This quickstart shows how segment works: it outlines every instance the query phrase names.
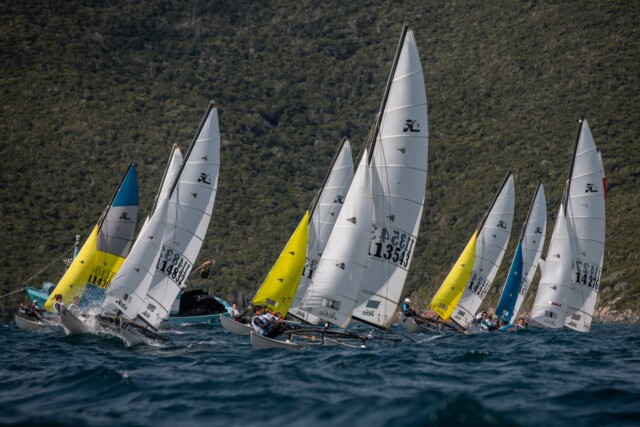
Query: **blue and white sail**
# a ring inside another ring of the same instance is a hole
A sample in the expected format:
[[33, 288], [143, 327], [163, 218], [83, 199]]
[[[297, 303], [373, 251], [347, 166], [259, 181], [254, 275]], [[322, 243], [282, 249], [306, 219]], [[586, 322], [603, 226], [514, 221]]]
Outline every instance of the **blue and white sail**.
[[546, 202], [543, 185], [539, 183], [527, 216], [505, 284], [496, 309], [496, 314], [504, 321], [508, 323], [514, 323], [535, 274], [545, 240], [546, 230]]

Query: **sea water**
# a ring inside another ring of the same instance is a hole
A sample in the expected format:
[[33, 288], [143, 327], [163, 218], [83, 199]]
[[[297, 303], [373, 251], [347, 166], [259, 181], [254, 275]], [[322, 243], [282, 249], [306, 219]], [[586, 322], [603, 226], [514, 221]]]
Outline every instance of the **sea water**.
[[438, 426], [640, 426], [640, 325], [596, 325], [587, 334], [564, 330], [528, 330], [524, 332], [434, 336], [406, 334], [405, 342], [364, 349], [328, 347], [299, 350], [253, 350], [248, 337], [234, 336], [217, 326], [203, 325], [188, 326], [168, 332], [175, 346], [126, 346], [116, 337], [88, 335], [66, 337], [61, 329], [48, 332], [25, 332], [10, 324], [0, 325], [0, 425], [93, 426]]

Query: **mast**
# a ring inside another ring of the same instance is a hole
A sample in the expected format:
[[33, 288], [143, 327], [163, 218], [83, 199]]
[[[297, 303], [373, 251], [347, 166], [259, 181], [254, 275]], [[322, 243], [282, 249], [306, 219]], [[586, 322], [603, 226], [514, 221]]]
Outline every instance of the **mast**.
[[506, 176], [499, 190], [496, 194], [493, 201], [490, 206], [489, 208], [484, 215], [479, 226], [477, 227], [478, 234], [480, 233], [484, 225], [486, 220], [492, 209], [499, 197], [503, 189], [512, 173], [513, 172], [509, 171]]
[[308, 210], [309, 210], [309, 222], [311, 222], [313, 214], [316, 208], [321, 195], [324, 188], [330, 176], [334, 166], [338, 158], [342, 151], [344, 144], [348, 141], [347, 137], [343, 137], [343, 138], [335, 154], [334, 155], [319, 191], [317, 191]]
[[382, 101], [371, 136], [369, 143], [370, 145], [370, 150], [368, 154], [368, 163], [371, 163], [373, 156], [375, 144], [381, 126], [383, 115], [388, 99], [389, 94], [402, 49], [409, 26], [405, 23], [403, 26], [401, 35], [387, 83]]
[[179, 181], [181, 175], [187, 163], [192, 151], [203, 128], [212, 109], [216, 107], [215, 101], [211, 100], [195, 135], [185, 155], [181, 166], [173, 181], [172, 186], [170, 190], [168, 195], [168, 199], [170, 200], [177, 185]]
[[178, 144], [173, 144], [171, 152], [168, 160], [159, 186], [151, 208], [149, 212], [149, 216], [153, 213], [156, 208], [162, 189], [168, 174], [169, 168], [175, 152], [178, 147]]
[[578, 121], [579, 125], [576, 140], [574, 147], [573, 154], [571, 162], [571, 166], [569, 172], [563, 203], [565, 208], [564, 212], [565, 218], [567, 214], [567, 207], [570, 190], [571, 182], [574, 168], [578, 145], [580, 140], [580, 138], [582, 131], [582, 126], [584, 119], [582, 115]]
[[131, 168], [136, 166], [135, 162], [130, 162], [128, 167], [121, 179], [107, 206], [103, 211], [97, 223], [98, 229], [101, 229], [108, 212], [116, 197], [121, 187]]

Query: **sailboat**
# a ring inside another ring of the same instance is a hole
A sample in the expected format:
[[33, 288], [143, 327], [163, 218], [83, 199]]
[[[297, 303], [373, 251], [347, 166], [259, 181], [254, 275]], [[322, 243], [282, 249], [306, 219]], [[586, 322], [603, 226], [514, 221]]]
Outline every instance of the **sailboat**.
[[510, 171], [506, 177], [490, 208], [441, 286], [434, 296], [430, 304], [431, 309], [438, 315], [437, 323], [447, 323], [455, 330], [462, 331], [466, 330], [473, 320], [496, 275], [505, 252], [511, 230], [514, 213], [515, 191], [513, 175]]
[[[302, 309], [336, 327], [345, 329], [353, 318], [380, 329], [389, 328], [398, 303], [414, 251], [425, 195], [428, 149], [427, 105], [422, 69], [413, 32], [404, 25], [381, 106], [345, 201], [302, 303]], [[328, 344], [327, 333], [339, 338], [338, 343], [347, 345], [346, 338], [365, 340], [363, 336], [347, 331], [333, 331], [324, 329], [319, 343]], [[274, 340], [252, 334], [252, 344], [256, 349], [280, 345]]]
[[581, 120], [579, 126], [568, 178], [545, 261], [542, 265], [542, 273], [531, 315], [531, 319], [534, 324], [553, 329], [565, 327], [581, 332], [588, 332], [591, 325], [599, 287], [603, 263], [605, 239], [605, 214], [606, 182], [602, 158], [595, 145], [587, 120]]
[[332, 162], [323, 184], [314, 201], [309, 229], [309, 234], [305, 265], [300, 282], [289, 313], [293, 316], [309, 324], [317, 325], [321, 319], [301, 309], [302, 302], [334, 226], [344, 202], [345, 197], [353, 179], [353, 172], [354, 168], [350, 144], [348, 138], [343, 138], [339, 148]]
[[514, 324], [521, 306], [525, 298], [537, 268], [546, 234], [546, 202], [543, 184], [539, 183], [527, 216], [512, 262], [504, 287], [495, 310], [496, 315], [508, 324]]
[[[73, 313], [64, 307], [59, 317], [67, 334], [75, 334], [88, 333], [95, 329], [98, 324], [95, 314], [95, 310], [83, 310], [83, 314]], [[154, 212], [158, 202], [163, 195], [167, 194], [174, 179], [179, 169], [183, 159], [179, 148], [174, 143], [161, 183], [150, 212]], [[141, 229], [138, 237], [142, 236], [144, 232], [147, 232], [147, 225], [151, 217], [150, 213], [146, 218]], [[113, 329], [112, 322], [107, 322], [106, 327]]]
[[123, 263], [130, 250], [137, 221], [138, 211], [138, 187], [136, 167], [135, 163], [130, 163], [111, 200], [103, 212], [94, 228], [60, 280], [45, 301], [44, 308], [49, 311], [53, 311], [54, 295], [61, 294], [66, 304], [71, 304], [76, 296], [80, 299], [80, 307], [88, 307], [92, 305], [99, 304], [104, 296], [104, 292]]
[[107, 292], [98, 321], [101, 326], [116, 332], [130, 345], [150, 340], [167, 341], [157, 331], [159, 326], [169, 315], [172, 304], [180, 290], [186, 287], [186, 281], [201, 247], [209, 223], [217, 189], [219, 166], [220, 137], [216, 104], [211, 102], [177, 173], [167, 191], [161, 194], [153, 212], [139, 234], [129, 256], [116, 276]]
[[[314, 199], [310, 207], [252, 300], [253, 305], [265, 305], [270, 311], [279, 312], [284, 315], [288, 312], [293, 316], [309, 324], [317, 324], [319, 318], [303, 310], [300, 304], [308, 286], [309, 281], [317, 267], [317, 261], [324, 250], [327, 240], [342, 207], [346, 193], [353, 177], [353, 164], [349, 140], [344, 138], [332, 161], [329, 171], [320, 190]], [[248, 336], [253, 329], [250, 325], [237, 322], [227, 317], [221, 316], [220, 321], [224, 329], [235, 334]], [[301, 245], [307, 243], [304, 252]], [[293, 301], [290, 295], [294, 295]]]

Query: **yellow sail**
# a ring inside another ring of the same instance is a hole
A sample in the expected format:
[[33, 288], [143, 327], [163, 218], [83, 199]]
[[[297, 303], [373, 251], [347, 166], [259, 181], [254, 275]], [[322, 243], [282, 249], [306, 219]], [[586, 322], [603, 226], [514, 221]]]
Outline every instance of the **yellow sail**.
[[72, 303], [73, 297], [82, 295], [92, 269], [97, 251], [97, 244], [99, 227], [96, 225], [79, 252], [45, 303], [44, 308], [50, 311], [54, 311], [53, 304], [55, 295], [60, 294], [63, 296], [63, 301], [67, 306]]
[[449, 320], [463, 293], [471, 275], [476, 255], [476, 244], [478, 231], [476, 230], [454, 266], [433, 298], [431, 302], [430, 307], [445, 321]]
[[255, 306], [259, 304], [266, 306], [267, 310], [281, 313], [284, 317], [288, 311], [292, 303], [300, 281], [305, 262], [308, 237], [308, 229], [310, 212], [307, 211], [285, 247], [278, 258], [256, 294], [252, 302]]

